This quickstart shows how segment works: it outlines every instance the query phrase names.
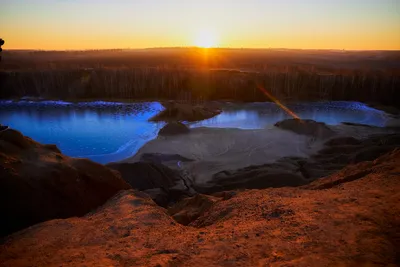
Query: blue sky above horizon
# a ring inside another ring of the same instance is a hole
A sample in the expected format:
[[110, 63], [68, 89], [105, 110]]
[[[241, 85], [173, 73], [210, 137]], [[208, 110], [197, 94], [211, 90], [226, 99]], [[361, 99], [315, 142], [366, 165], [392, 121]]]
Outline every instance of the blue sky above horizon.
[[328, 0], [324, 1], [314, 0], [249, 0], [245, 1], [211, 0], [198, 1], [184, 0], [139, 0], [133, 1], [115, 0], [111, 1], [101, 0], [2, 0], [0, 12], [0, 37], [6, 40], [5, 48], [14, 49], [49, 49], [54, 50], [77, 49], [142, 48], [151, 47], [204, 46], [259, 48], [354, 49], [400, 50], [400, 0]]

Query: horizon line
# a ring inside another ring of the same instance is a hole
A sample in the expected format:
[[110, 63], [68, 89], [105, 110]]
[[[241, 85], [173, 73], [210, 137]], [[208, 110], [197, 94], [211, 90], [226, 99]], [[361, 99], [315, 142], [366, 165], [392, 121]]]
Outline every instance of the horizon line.
[[290, 50], [319, 51], [343, 51], [356, 52], [371, 51], [384, 52], [388, 51], [389, 52], [393, 52], [400, 51], [400, 49], [349, 49], [327, 48], [295, 48], [273, 47], [258, 48], [246, 47], [209, 47], [209, 48], [194, 46], [161, 46], [159, 47], [133, 48], [102, 48], [80, 49], [42, 49], [20, 48], [16, 48], [4, 49], [3, 47], [3, 52], [12, 51], [26, 51], [49, 52], [74, 52], [97, 51], [105, 51], [128, 50], [140, 50], [163, 49], [204, 49], [211, 50], [215, 49], [228, 50]]

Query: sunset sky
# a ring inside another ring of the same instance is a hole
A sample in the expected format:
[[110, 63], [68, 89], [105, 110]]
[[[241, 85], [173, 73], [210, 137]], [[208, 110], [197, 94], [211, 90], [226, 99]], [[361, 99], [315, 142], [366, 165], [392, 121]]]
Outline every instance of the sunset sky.
[[208, 46], [250, 48], [357, 49], [400, 50], [400, 0], [238, 0], [105, 0], [0, 0], [0, 37], [7, 41], [3, 49], [38, 49], [49, 50], [131, 48], [193, 46]]

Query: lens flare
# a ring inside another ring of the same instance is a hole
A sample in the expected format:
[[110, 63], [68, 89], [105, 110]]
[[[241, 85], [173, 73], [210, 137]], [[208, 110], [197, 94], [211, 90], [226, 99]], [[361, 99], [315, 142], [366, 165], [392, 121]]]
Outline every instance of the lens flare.
[[257, 88], [263, 93], [271, 100], [275, 103], [286, 112], [291, 116], [296, 119], [301, 120], [301, 118], [287, 107], [284, 105], [276, 98], [264, 88], [262, 86], [258, 85], [257, 84]]

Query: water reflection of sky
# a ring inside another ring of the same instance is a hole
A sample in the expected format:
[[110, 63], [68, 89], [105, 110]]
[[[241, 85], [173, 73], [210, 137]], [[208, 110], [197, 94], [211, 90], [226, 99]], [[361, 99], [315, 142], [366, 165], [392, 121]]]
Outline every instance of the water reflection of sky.
[[[364, 104], [356, 102], [312, 102], [314, 103], [287, 104], [288, 108], [295, 112], [301, 119], [312, 119], [318, 121], [324, 122], [331, 125], [336, 125], [342, 122], [349, 122], [367, 124], [377, 126], [384, 126], [388, 117], [384, 112], [374, 109]], [[236, 108], [235, 105], [228, 106], [223, 113], [211, 119], [191, 124], [192, 128], [201, 126], [210, 127], [228, 127], [248, 129], [253, 129], [262, 128], [280, 121], [291, 117], [274, 103], [255, 103], [251, 104], [245, 104], [243, 109]]]
[[[149, 118], [153, 116], [163, 108], [157, 102], [129, 104], [101, 102], [81, 103], [75, 104], [56, 101], [44, 101], [40, 102], [24, 101], [17, 102], [5, 101], [0, 101], [0, 123], [7, 125], [19, 130], [24, 134], [42, 143], [56, 144], [66, 155], [78, 157], [87, 157], [95, 161], [103, 163], [124, 159], [134, 154], [142, 145], [156, 136], [159, 129], [164, 124], [147, 122]], [[330, 124], [337, 124], [344, 121], [381, 126], [385, 125], [386, 117], [384, 113], [357, 102], [323, 102], [319, 103], [306, 103], [289, 105], [289, 107], [303, 119], [312, 119]], [[250, 129], [261, 128], [290, 117], [273, 103], [256, 103], [242, 106], [228, 105], [224, 108], [224, 112], [214, 118], [200, 122], [191, 124], [191, 127], [224, 127], [245, 128]]]
[[42, 143], [50, 143], [55, 144], [67, 155], [79, 157], [87, 157], [102, 163], [123, 159], [132, 155], [146, 142], [155, 136], [162, 124], [149, 123], [147, 120], [163, 108], [159, 103], [149, 103], [130, 105], [123, 104], [114, 106], [106, 105], [64, 105], [28, 103], [18, 103], [17, 105], [0, 103], [0, 122], [21, 131], [26, 135]]

